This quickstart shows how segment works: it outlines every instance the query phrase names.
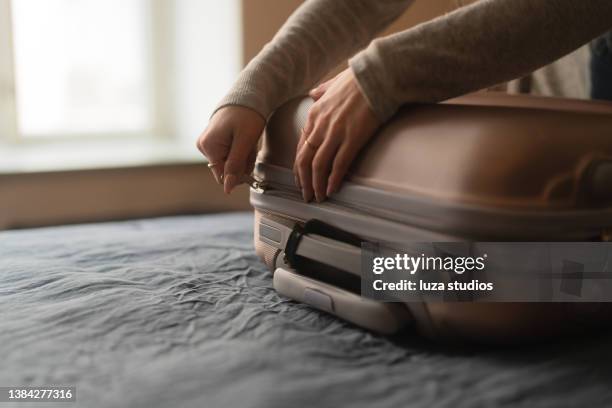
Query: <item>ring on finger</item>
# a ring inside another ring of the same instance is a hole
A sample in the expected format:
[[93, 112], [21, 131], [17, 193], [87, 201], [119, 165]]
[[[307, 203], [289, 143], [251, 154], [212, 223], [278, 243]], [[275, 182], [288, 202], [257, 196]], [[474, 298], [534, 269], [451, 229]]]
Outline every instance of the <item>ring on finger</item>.
[[214, 167], [222, 163], [218, 163], [220, 162], [214, 163], [211, 162], [207, 164], [208, 168], [212, 169]]

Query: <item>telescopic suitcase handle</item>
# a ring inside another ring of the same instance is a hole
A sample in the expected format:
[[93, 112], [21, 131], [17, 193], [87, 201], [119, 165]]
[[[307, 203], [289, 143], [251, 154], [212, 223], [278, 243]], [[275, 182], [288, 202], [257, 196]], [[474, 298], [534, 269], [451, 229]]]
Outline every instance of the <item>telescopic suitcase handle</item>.
[[334, 315], [366, 329], [383, 334], [393, 334], [413, 323], [413, 318], [409, 310], [403, 304], [395, 303], [384, 303], [365, 298], [359, 295], [323, 282], [310, 278], [284, 267], [280, 267], [275, 270], [274, 277], [274, 287], [281, 294], [299, 302], [307, 304], [315, 308]]

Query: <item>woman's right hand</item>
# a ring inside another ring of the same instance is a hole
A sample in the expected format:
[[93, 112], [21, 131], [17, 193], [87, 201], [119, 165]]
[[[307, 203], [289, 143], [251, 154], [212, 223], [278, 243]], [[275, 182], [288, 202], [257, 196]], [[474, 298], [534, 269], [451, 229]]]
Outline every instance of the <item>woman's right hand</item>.
[[230, 105], [219, 109], [212, 117], [207, 127], [197, 140], [197, 148], [206, 156], [212, 165], [211, 169], [215, 178], [218, 183], [223, 183], [225, 193], [229, 194], [234, 188], [242, 182], [243, 176], [251, 173], [255, 162], [257, 151], [257, 143], [265, 127], [265, 119], [258, 113], [252, 109], [246, 107]]

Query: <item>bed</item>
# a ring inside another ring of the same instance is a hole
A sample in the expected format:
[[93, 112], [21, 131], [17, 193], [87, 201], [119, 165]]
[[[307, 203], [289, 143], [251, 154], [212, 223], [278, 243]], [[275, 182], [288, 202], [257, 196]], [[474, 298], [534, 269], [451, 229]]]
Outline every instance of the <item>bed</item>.
[[432, 344], [409, 333], [390, 338], [373, 335], [306, 306], [282, 298], [273, 291], [271, 274], [255, 255], [252, 245], [252, 213], [222, 215], [190, 216], [1, 232], [0, 242], [0, 386], [35, 385], [76, 385], [77, 403], [66, 406], [103, 407], [398, 407], [453, 407], [504, 406], [521, 407], [612, 406], [612, 335], [519, 349], [457, 348]]

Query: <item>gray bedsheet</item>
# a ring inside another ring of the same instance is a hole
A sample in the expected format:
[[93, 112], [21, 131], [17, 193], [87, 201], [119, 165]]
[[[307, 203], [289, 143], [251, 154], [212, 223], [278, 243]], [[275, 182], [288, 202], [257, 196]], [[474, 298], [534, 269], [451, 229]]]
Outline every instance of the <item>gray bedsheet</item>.
[[510, 350], [482, 349], [454, 350], [428, 343], [408, 333], [395, 339], [375, 336], [308, 307], [279, 297], [272, 288], [271, 275], [255, 256], [252, 246], [252, 215], [236, 214], [171, 218], [18, 231], [0, 233], [0, 386], [65, 384], [77, 386], [77, 403], [67, 406], [106, 407], [454, 407], [504, 406], [541, 407], [612, 406], [612, 337], [607, 335], [590, 340]]

